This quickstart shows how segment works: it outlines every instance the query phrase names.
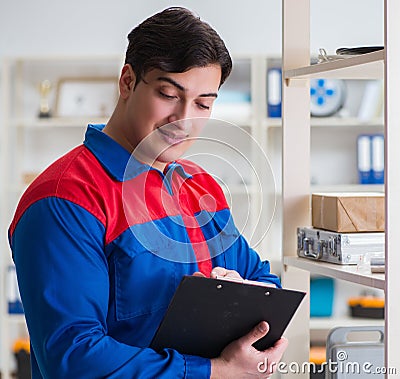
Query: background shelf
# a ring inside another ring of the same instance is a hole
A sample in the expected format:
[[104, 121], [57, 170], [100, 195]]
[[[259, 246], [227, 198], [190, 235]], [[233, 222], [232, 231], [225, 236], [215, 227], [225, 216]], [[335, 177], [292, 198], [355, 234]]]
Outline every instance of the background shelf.
[[314, 274], [318, 274], [359, 284], [383, 290], [385, 289], [385, 274], [375, 274], [359, 272], [357, 266], [358, 265], [338, 265], [330, 263], [315, 261], [309, 259], [296, 257], [290, 257], [286, 256], [284, 259], [284, 264], [308, 271], [312, 272]]
[[333, 61], [294, 69], [286, 70], [284, 74], [285, 79], [298, 79], [321, 78], [321, 77], [328, 78], [355, 79], [383, 79], [383, 63], [385, 55], [385, 51], [383, 50], [370, 53]]
[[39, 119], [41, 118], [21, 118], [13, 119], [10, 121], [11, 125], [17, 127], [21, 128], [34, 129], [44, 129], [49, 128], [54, 129], [66, 127], [69, 128], [86, 128], [88, 123], [95, 124], [105, 124], [108, 119], [104, 118], [76, 117], [73, 118], [55, 117]]
[[352, 318], [354, 317], [310, 317], [310, 329], [317, 330], [328, 330], [338, 326], [345, 326], [343, 327], [352, 326], [384, 326], [384, 320], [382, 319]]

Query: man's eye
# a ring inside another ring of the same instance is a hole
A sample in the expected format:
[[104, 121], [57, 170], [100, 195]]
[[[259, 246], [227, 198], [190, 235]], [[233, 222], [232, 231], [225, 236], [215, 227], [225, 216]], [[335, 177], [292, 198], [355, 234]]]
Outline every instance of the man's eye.
[[210, 108], [211, 107], [200, 103], [197, 103], [198, 107], [205, 110], [209, 110]]
[[163, 97], [169, 99], [174, 99], [177, 97], [175, 96], [169, 95], [161, 91], [158, 93]]

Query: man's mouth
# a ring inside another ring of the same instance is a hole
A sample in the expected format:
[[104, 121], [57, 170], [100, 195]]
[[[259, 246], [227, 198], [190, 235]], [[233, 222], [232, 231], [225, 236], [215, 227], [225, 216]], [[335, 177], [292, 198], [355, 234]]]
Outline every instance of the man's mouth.
[[173, 132], [161, 127], [161, 128], [156, 129], [161, 133], [161, 135], [165, 142], [166, 142], [171, 145], [180, 143], [188, 137], [188, 135], [183, 133], [177, 133]]

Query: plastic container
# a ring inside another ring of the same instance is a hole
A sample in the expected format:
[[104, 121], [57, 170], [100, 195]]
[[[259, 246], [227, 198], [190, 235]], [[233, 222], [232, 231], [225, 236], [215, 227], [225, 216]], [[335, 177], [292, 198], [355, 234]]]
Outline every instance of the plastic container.
[[351, 298], [347, 301], [350, 309], [351, 316], [356, 317], [376, 319], [384, 319], [384, 299], [382, 298], [366, 296]]
[[17, 379], [31, 379], [30, 356], [30, 344], [29, 339], [17, 339], [14, 344], [13, 349], [14, 355], [16, 359], [17, 367]]
[[330, 278], [311, 278], [310, 283], [310, 317], [330, 317], [332, 313], [334, 294], [334, 280]]

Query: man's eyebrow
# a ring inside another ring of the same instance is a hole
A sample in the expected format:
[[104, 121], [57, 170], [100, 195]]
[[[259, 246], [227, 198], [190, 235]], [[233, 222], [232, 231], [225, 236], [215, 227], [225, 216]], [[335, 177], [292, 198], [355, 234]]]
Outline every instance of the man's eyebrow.
[[198, 96], [200, 97], [213, 97], [217, 98], [218, 97], [217, 93], [205, 93], [207, 94], [202, 94]]
[[[171, 84], [177, 88], [182, 91], [186, 91], [186, 90], [182, 85], [178, 83], [174, 80], [168, 77], [164, 77], [162, 76], [157, 78], [158, 81], [165, 81]], [[207, 93], [199, 95], [199, 97], [213, 97], [217, 98], [218, 94], [213, 92], [211, 93]]]
[[160, 81], [165, 81], [171, 84], [179, 89], [179, 90], [184, 91], [185, 91], [185, 88], [183, 86], [172, 79], [168, 77], [158, 77], [157, 80]]

